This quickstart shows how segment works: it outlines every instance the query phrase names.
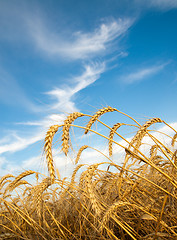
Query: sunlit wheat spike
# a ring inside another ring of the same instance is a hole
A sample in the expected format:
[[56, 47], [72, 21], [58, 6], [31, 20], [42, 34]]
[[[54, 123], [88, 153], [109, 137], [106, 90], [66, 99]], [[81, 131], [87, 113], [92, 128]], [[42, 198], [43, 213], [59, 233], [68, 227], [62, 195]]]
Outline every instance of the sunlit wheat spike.
[[55, 177], [55, 171], [53, 162], [52, 149], [52, 144], [53, 138], [55, 134], [58, 130], [58, 128], [62, 126], [63, 125], [55, 125], [51, 126], [47, 132], [45, 139], [44, 149], [46, 156], [47, 163], [48, 169], [51, 179], [52, 183], [54, 181]]
[[150, 155], [152, 158], [152, 154], [153, 156], [156, 150], [157, 152], [158, 146], [159, 145], [154, 144], [156, 145], [152, 145], [152, 147], [150, 149]]
[[175, 143], [177, 138], [177, 133], [173, 136], [171, 144], [173, 147]]
[[0, 186], [1, 188], [1, 184], [8, 178], [11, 178], [15, 176], [11, 174], [6, 174], [5, 176], [1, 177], [0, 182]]
[[108, 207], [108, 208], [104, 214], [100, 225], [100, 231], [103, 232], [101, 231], [105, 228], [104, 227], [108, 222], [111, 217], [112, 216], [113, 216], [118, 207], [119, 208], [121, 206], [126, 206], [128, 203], [127, 202], [119, 201], [112, 204], [112, 205]]
[[177, 165], [177, 150], [175, 150], [173, 154], [172, 159], [173, 160], [175, 165]]
[[62, 151], [65, 153], [66, 157], [69, 149], [69, 135], [70, 125], [78, 118], [84, 116], [84, 114], [79, 112], [75, 112], [71, 114], [70, 114], [64, 122], [63, 130], [62, 139]]
[[16, 186], [18, 182], [19, 181], [23, 178], [30, 175], [35, 173], [35, 171], [29, 170], [24, 172], [23, 172], [16, 177], [15, 180], [10, 183], [7, 188], [6, 191], [10, 191], [14, 189], [14, 186]]
[[87, 145], [83, 145], [79, 150], [77, 154], [76, 161], [75, 159], [75, 163], [76, 165], [79, 161], [81, 155], [83, 151], [84, 150], [90, 146]]
[[153, 124], [158, 123], [162, 123], [163, 121], [159, 118], [153, 118], [149, 120], [143, 125], [141, 127], [138, 131], [137, 133], [132, 140], [130, 145], [132, 145], [136, 143], [136, 146], [134, 147], [139, 148], [141, 144], [141, 142], [143, 138], [146, 134], [146, 132], [147, 128], [148, 128]]
[[99, 216], [101, 213], [101, 206], [96, 195], [95, 194], [94, 183], [93, 185], [92, 179], [99, 164], [93, 164], [95, 165], [91, 165], [86, 172], [84, 182], [85, 180], [85, 189], [88, 194], [89, 198], [92, 208], [95, 212], [95, 214]]
[[113, 142], [110, 140], [114, 140], [113, 139], [114, 134], [121, 125], [123, 125], [123, 123], [116, 123], [112, 128], [109, 134], [109, 155], [111, 158], [112, 154], [112, 146]]
[[25, 188], [22, 195], [25, 196], [25, 194], [29, 194], [30, 190], [31, 192], [32, 186], [30, 188], [29, 186]]
[[72, 174], [71, 181], [71, 185], [74, 183], [75, 177], [78, 171], [81, 167], [85, 165], [86, 164], [79, 164], [74, 170]]
[[11, 192], [16, 188], [19, 186], [24, 185], [28, 185], [26, 184], [31, 185], [30, 183], [25, 180], [18, 180], [17, 182], [13, 183], [13, 184], [12, 186], [10, 182], [11, 188], [10, 186], [10, 189], [8, 185], [4, 192], [3, 197], [8, 196], [6, 195], [8, 191]]
[[13, 185], [12, 190], [13, 190], [19, 186], [22, 185], [27, 185], [25, 184], [32, 185], [30, 183], [25, 180], [18, 180], [20, 181], [16, 182], [17, 183]]
[[5, 180], [4, 180], [0, 186], [0, 190], [8, 183], [13, 182], [9, 179]]
[[40, 203], [42, 200], [42, 195], [43, 193], [51, 184], [52, 183], [50, 178], [46, 177], [48, 178], [43, 179], [43, 181], [35, 187], [34, 188], [32, 191], [34, 195], [34, 196], [33, 200], [35, 205], [36, 205], [37, 212], [40, 213]]
[[89, 128], [90, 130], [92, 126], [97, 119], [102, 115], [107, 112], [111, 112], [116, 111], [116, 109], [109, 106], [107, 107], [106, 107], [102, 109], [101, 109], [94, 114], [91, 118], [86, 127], [87, 129], [85, 130], [85, 134], [87, 134], [89, 130]]

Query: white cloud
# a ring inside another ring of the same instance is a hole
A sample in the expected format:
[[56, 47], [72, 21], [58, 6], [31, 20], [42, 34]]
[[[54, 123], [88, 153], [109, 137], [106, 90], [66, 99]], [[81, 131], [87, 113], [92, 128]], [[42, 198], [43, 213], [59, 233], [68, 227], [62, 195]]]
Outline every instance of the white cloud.
[[139, 69], [124, 76], [122, 78], [124, 82], [124, 83], [128, 84], [132, 84], [132, 83], [141, 81], [152, 75], [154, 75], [161, 71], [162, 70], [163, 70], [166, 65], [170, 63], [168, 62], [160, 65], [159, 65], [143, 68]]
[[[98, 63], [94, 64], [85, 66], [85, 71], [79, 76], [73, 78], [73, 87], [67, 86], [60, 88], [56, 88], [48, 92], [47, 94], [54, 98], [54, 103], [50, 105], [48, 110], [52, 110], [57, 109], [60, 114], [51, 114], [47, 115], [39, 121], [33, 122], [28, 121], [27, 123], [20, 123], [29, 126], [39, 126], [40, 130], [36, 133], [35, 129], [32, 136], [22, 137], [17, 134], [11, 134], [8, 136], [6, 136], [7, 139], [2, 139], [0, 146], [0, 154], [4, 153], [9, 152], [13, 153], [24, 149], [33, 144], [43, 139], [44, 139], [46, 131], [51, 125], [56, 124], [61, 124], [65, 118], [65, 113], [71, 113], [69, 112], [79, 111], [76, 106], [75, 102], [72, 99], [77, 93], [88, 86], [96, 81], [105, 70], [105, 63]], [[7, 141], [11, 143], [5, 143], [5, 140]]]
[[55, 88], [55, 89], [48, 92], [46, 93], [49, 95], [54, 98], [55, 98], [55, 103], [50, 107], [53, 109], [58, 109], [59, 111], [66, 112], [66, 108], [68, 113], [69, 112], [78, 111], [77, 107], [76, 107], [74, 102], [72, 101], [72, 97], [80, 91], [93, 83], [98, 79], [100, 78], [101, 73], [103, 73], [106, 69], [105, 64], [103, 63], [96, 63], [94, 64], [85, 66], [85, 70], [81, 76], [75, 77], [73, 78], [72, 82], [73, 86], [67, 86], [63, 88]]
[[29, 137], [23, 137], [23, 138], [17, 135], [16, 134], [16, 139], [11, 142], [12, 143], [6, 144], [8, 143], [0, 145], [0, 154], [6, 153], [9, 152], [13, 153], [24, 149], [33, 144], [43, 139], [44, 139], [45, 136], [44, 133], [41, 133], [39, 132], [33, 136]]
[[135, 3], [137, 3], [143, 6], [145, 5], [147, 7], [154, 7], [161, 10], [168, 10], [170, 9], [177, 8], [177, 0], [135, 0]]
[[57, 56], [62, 57], [66, 59], [74, 59], [72, 60], [81, 59], [86, 59], [96, 55], [97, 54], [104, 53], [112, 42], [122, 36], [129, 28], [133, 23], [133, 19], [120, 19], [112, 21], [102, 24], [96, 29], [92, 32], [86, 33], [80, 31], [69, 35], [71, 36], [65, 36], [65, 39], [55, 32], [52, 32], [41, 19], [30, 19], [29, 24], [30, 34], [36, 45], [38, 49], [42, 50], [45, 53], [51, 56]]
[[99, 79], [101, 74], [106, 71], [106, 67], [104, 62], [100, 63], [96, 62], [98, 63], [93, 63], [89, 65], [86, 65], [83, 73], [79, 76], [73, 77], [72, 81], [70, 85], [66, 85], [60, 88], [56, 88], [46, 93], [48, 95], [53, 99], [54, 99], [54, 103], [50, 105], [48, 105], [48, 111], [50, 112], [56, 109], [61, 113], [57, 114], [51, 114], [47, 115], [42, 119], [38, 121], [34, 121], [22, 122], [16, 123], [19, 125], [33, 126], [37, 126], [41, 127], [46, 130], [48, 128], [52, 125], [55, 124], [62, 124], [67, 114], [72, 112], [79, 111], [79, 110], [76, 105], [74, 99], [73, 99], [77, 93], [84, 89]]

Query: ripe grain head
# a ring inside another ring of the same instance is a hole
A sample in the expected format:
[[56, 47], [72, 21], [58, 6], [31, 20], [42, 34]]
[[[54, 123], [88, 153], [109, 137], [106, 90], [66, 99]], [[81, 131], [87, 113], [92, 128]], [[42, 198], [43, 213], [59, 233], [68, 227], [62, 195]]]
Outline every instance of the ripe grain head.
[[51, 126], [47, 132], [45, 139], [44, 149], [46, 156], [48, 169], [50, 176], [52, 182], [54, 182], [55, 176], [55, 171], [53, 162], [52, 149], [52, 144], [53, 138], [55, 134], [58, 130], [58, 128], [62, 126], [63, 125], [54, 125], [52, 126]]
[[107, 112], [111, 112], [116, 111], [116, 109], [109, 106], [107, 107], [106, 107], [102, 109], [101, 109], [94, 114], [91, 118], [86, 127], [87, 129], [85, 130], [85, 134], [87, 134], [89, 130], [89, 128], [90, 130], [92, 126], [97, 119], [101, 116]]
[[64, 122], [63, 128], [62, 141], [62, 151], [65, 153], [66, 157], [69, 149], [69, 135], [70, 125], [78, 118], [84, 116], [84, 114], [79, 112], [75, 112], [71, 114], [70, 114]]
[[123, 123], [116, 123], [112, 128], [110, 131], [109, 136], [109, 155], [111, 158], [112, 154], [112, 146], [113, 142], [112, 142], [114, 134], [117, 130], [119, 127], [123, 125]]

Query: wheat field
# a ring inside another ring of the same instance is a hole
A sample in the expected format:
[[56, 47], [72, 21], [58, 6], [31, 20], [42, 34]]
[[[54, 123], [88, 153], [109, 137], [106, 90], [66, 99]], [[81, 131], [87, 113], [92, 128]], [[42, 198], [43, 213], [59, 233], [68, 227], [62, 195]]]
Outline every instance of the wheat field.
[[[92, 115], [76, 112], [69, 115], [61, 125], [54, 125], [49, 128], [46, 134], [44, 146], [44, 151], [48, 168], [48, 176], [32, 170], [27, 170], [16, 176], [9, 174], [1, 177], [0, 182], [0, 239], [37, 239], [41, 240], [86, 239], [91, 240], [118, 239], [122, 240], [137, 239], [177, 239], [177, 180], [176, 176], [177, 170], [177, 131], [171, 126], [159, 118], [148, 119], [145, 123], [141, 124], [130, 116], [110, 106], [101, 109]], [[90, 164], [85, 164], [80, 161], [83, 153], [87, 153], [89, 149], [100, 151], [94, 148], [97, 142], [92, 141], [92, 146], [85, 144], [78, 147], [77, 152], [72, 144], [72, 129], [79, 129], [85, 135], [91, 135], [104, 140], [109, 154], [101, 153], [105, 160], [98, 163], [90, 161]], [[60, 171], [55, 166], [55, 159], [52, 154], [54, 139], [57, 135], [60, 150], [67, 157], [70, 152], [76, 151], [75, 164], [75, 168], [69, 180], [60, 176]], [[122, 115], [128, 122], [117, 122], [115, 117], [114, 126], [109, 126], [99, 119], [107, 115], [111, 116]], [[171, 131], [173, 135], [151, 130], [156, 124], [166, 127]], [[120, 130], [124, 128], [131, 132], [132, 128], [137, 130], [130, 139], [123, 135]], [[116, 148], [122, 149], [122, 156], [119, 160], [114, 153]], [[99, 132], [95, 127], [97, 123], [107, 130]], [[88, 120], [87, 124], [76, 125], [79, 119]], [[26, 180], [32, 176], [36, 179], [32, 182]], [[167, 140], [165, 144], [162, 140], [163, 136]]]

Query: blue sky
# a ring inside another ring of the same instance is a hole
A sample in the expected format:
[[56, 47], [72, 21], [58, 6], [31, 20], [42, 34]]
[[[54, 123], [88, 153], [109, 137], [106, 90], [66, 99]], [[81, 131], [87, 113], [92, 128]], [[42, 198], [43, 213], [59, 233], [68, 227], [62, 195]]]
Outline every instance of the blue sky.
[[47, 1], [8, 0], [0, 2], [0, 110], [1, 114], [0, 123], [0, 175], [10, 172], [20, 171], [26, 169], [42, 170], [43, 166], [42, 151], [43, 141], [46, 131], [50, 125], [62, 122], [67, 113], [78, 111], [92, 114], [99, 108], [109, 105], [127, 113], [142, 123], [148, 118], [159, 117], [177, 127], [177, 113], [176, 109], [177, 95], [177, 0], [118, 0], [102, 0], [86, 1], [58, 0]]

